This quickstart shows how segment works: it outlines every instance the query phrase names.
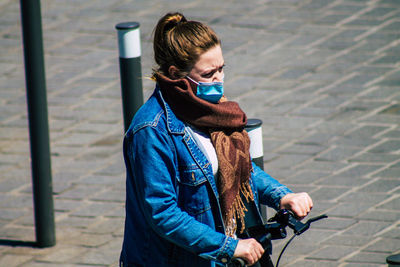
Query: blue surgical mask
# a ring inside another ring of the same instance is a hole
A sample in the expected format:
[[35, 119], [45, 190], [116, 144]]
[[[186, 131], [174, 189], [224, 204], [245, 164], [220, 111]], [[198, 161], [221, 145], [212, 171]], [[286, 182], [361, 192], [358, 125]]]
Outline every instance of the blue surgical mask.
[[203, 99], [212, 103], [216, 103], [220, 100], [224, 93], [223, 82], [197, 82], [192, 79], [188, 76], [186, 77], [197, 85], [197, 91], [196, 96], [202, 99]]

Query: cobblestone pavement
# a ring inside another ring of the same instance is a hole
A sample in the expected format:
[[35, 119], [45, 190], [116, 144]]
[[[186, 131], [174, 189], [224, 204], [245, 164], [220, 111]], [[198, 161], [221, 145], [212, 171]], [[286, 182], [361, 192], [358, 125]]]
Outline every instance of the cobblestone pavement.
[[[309, 192], [315, 203], [312, 215], [327, 213], [331, 218], [317, 223], [310, 231], [294, 240], [285, 253], [282, 266], [312, 266], [369, 267], [386, 266], [385, 260], [388, 255], [400, 252], [400, 178], [400, 0], [228, 0], [224, 1], [206, 0], [191, 1], [129, 0], [44, 0], [42, 8], [52, 159], [57, 245], [51, 248], [41, 249], [24, 246], [0, 245], [0, 266], [116, 266], [121, 246], [124, 216], [125, 182], [121, 145], [123, 133], [116, 33], [114, 26], [122, 21], [137, 21], [141, 23], [143, 75], [149, 77], [153, 65], [151, 41], [151, 33], [159, 17], [168, 11], [181, 10], [187, 17], [209, 23], [221, 37], [226, 61], [226, 96], [239, 102], [249, 117], [263, 119], [265, 170], [295, 190]], [[25, 91], [19, 1], [0, 0], [0, 240], [35, 241], [34, 231]], [[148, 97], [154, 86], [148, 79], [144, 79], [144, 96]], [[274, 260], [286, 242], [275, 242]]]

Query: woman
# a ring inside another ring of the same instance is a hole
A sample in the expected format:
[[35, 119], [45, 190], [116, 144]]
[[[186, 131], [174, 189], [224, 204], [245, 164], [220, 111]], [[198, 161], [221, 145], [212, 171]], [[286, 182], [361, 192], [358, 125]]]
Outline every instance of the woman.
[[[294, 193], [251, 163], [249, 152], [249, 137], [243, 129], [246, 124], [246, 116], [235, 102], [227, 101], [223, 94], [224, 61], [219, 40], [214, 31], [200, 22], [188, 21], [181, 13], [169, 13], [160, 19], [155, 29], [154, 42], [154, 56], [158, 66], [153, 75], [156, 85], [154, 93], [136, 114], [124, 140], [124, 154], [127, 171], [127, 188], [125, 234], [121, 256], [121, 266], [206, 266], [225, 265], [234, 257], [242, 257], [251, 266], [265, 253], [262, 247], [255, 239], [238, 239], [237, 235], [244, 230], [246, 207], [258, 207], [260, 202], [276, 209], [289, 208], [299, 217], [307, 216], [313, 203], [307, 193]], [[257, 208], [257, 217], [261, 218]]]

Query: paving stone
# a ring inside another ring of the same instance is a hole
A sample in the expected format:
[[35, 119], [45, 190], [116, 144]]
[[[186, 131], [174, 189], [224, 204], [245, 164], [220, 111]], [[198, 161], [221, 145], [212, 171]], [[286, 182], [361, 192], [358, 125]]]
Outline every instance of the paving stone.
[[298, 35], [297, 37], [287, 44], [286, 45], [286, 46], [291, 47], [300, 47], [307, 46], [320, 39], [323, 35], [315, 34], [306, 34], [302, 35]]
[[54, 210], [60, 212], [66, 212], [74, 210], [78, 208], [80, 204], [81, 204], [79, 200], [75, 200], [61, 199], [56, 198], [54, 201]]
[[304, 260], [296, 261], [296, 262], [292, 264], [286, 265], [284, 266], [294, 267], [298, 266], [309, 267], [317, 267], [321, 266], [328, 267], [336, 267], [338, 263], [333, 261], [326, 261], [316, 260], [306, 259], [308, 260]]
[[391, 138], [395, 139], [395, 138], [399, 139], [400, 137], [400, 130], [392, 130], [388, 132], [381, 136], [384, 138]]
[[383, 165], [363, 164], [358, 164], [356, 165], [351, 167], [345, 170], [341, 171], [338, 175], [342, 176], [353, 177], [366, 177], [371, 173], [381, 168]]
[[344, 163], [334, 162], [321, 161], [313, 160], [302, 165], [300, 168], [301, 169], [313, 170], [330, 172], [332, 173], [341, 169], [347, 166], [348, 165]]
[[389, 153], [394, 152], [400, 149], [400, 140], [389, 140], [375, 147], [370, 150], [371, 153]]
[[0, 220], [4, 220], [9, 221], [15, 220], [26, 214], [27, 213], [23, 210], [5, 209], [6, 210], [2, 210], [2, 212], [0, 214]]
[[1, 266], [14, 267], [20, 266], [24, 263], [28, 261], [32, 258], [31, 256], [7, 254], [0, 257], [0, 264]]
[[96, 203], [91, 203], [78, 209], [71, 214], [71, 215], [75, 216], [88, 217], [93, 217], [105, 215], [105, 216], [109, 214], [114, 210], [122, 206], [118, 203], [102, 202], [98, 202]]
[[388, 202], [382, 204], [377, 207], [378, 208], [380, 208], [388, 210], [397, 210], [398, 212], [398, 208], [400, 203], [400, 197], [397, 197], [393, 199]]
[[314, 129], [321, 133], [325, 133], [329, 135], [333, 135], [338, 136], [343, 135], [343, 133], [354, 127], [353, 127], [352, 123], [343, 122], [339, 121], [335, 121], [331, 120], [333, 121], [325, 121], [315, 126]]
[[352, 257], [348, 260], [349, 262], [368, 263], [373, 263], [382, 264], [386, 263], [386, 258], [390, 255], [388, 254], [382, 253], [362, 252], [361, 252]]
[[391, 225], [389, 224], [391, 223], [383, 222], [364, 221], [356, 224], [351, 227], [351, 228], [344, 232], [344, 234], [353, 235], [360, 235], [371, 236], [376, 234], [387, 227]]
[[399, 227], [397, 226], [383, 233], [381, 236], [387, 238], [395, 238], [399, 239], [400, 236]]
[[316, 117], [318, 118], [323, 117], [321, 118], [327, 117], [333, 114], [335, 111], [334, 109], [326, 108], [321, 108], [308, 107], [301, 109], [294, 112], [293, 114], [302, 116], [311, 117]]
[[351, 132], [349, 135], [360, 138], [372, 137], [388, 129], [387, 127], [381, 126], [370, 125], [366, 125]]
[[399, 177], [400, 169], [400, 168], [391, 167], [386, 169], [385, 169], [378, 173], [374, 175], [378, 177], [394, 178]]
[[[300, 257], [305, 254], [309, 254], [313, 252], [319, 248], [318, 244], [314, 243], [314, 244], [307, 243], [299, 239], [295, 238], [290, 244], [290, 245], [285, 252], [285, 258], [289, 256], [296, 255], [294, 256]], [[285, 242], [281, 242], [273, 245], [276, 252], [280, 252], [283, 248], [283, 246], [287, 243]], [[292, 234], [293, 233], [288, 233], [289, 238]]]
[[375, 114], [377, 115], [372, 115], [360, 121], [363, 122], [371, 122], [375, 123], [379, 122], [383, 122], [391, 124], [397, 124], [398, 120], [398, 116], [394, 115], [386, 114]]
[[360, 138], [356, 137], [349, 135], [351, 136], [347, 136], [340, 138], [339, 138], [333, 143], [339, 146], [343, 146], [354, 147], [364, 148], [375, 144], [379, 142], [379, 140], [371, 138], [366, 138], [368, 137]]
[[105, 234], [111, 234], [115, 235], [118, 234], [123, 234], [124, 228], [124, 222], [119, 219], [115, 218], [106, 218], [97, 224], [92, 226], [85, 230], [85, 232], [89, 233], [98, 234], [98, 233]]
[[98, 201], [102, 201], [119, 202], [124, 203], [126, 198], [126, 195], [125, 190], [120, 190], [117, 188], [114, 190], [110, 190], [96, 195], [91, 198], [91, 200]]
[[110, 176], [106, 176], [97, 175], [93, 176], [89, 176], [81, 179], [76, 183], [79, 184], [85, 184], [104, 185], [110, 185], [118, 183], [124, 183], [125, 181], [125, 177], [121, 176], [120, 177]]
[[[97, 233], [93, 234], [87, 233], [79, 233], [65, 241], [65, 245], [66, 244], [82, 247], [91, 248], [96, 248], [106, 244], [111, 240], [113, 239], [113, 236], [109, 234], [101, 234]], [[74, 251], [72, 252], [78, 254], [83, 254], [81, 249], [80, 253], [79, 251]], [[79, 255], [74, 255], [75, 258]], [[85, 251], [89, 251], [87, 250], [82, 250]]]
[[109, 164], [107, 159], [92, 161], [85, 161], [77, 159], [73, 159], [73, 160], [65, 162], [66, 163], [61, 164], [60, 169], [64, 171], [66, 170], [69, 172], [81, 173], [81, 175], [84, 175], [95, 171], [104, 168], [104, 166]]
[[48, 262], [54, 264], [58, 266], [59, 263], [64, 263], [70, 261], [71, 261], [76, 257], [84, 253], [86, 249], [81, 247], [77, 247], [59, 246], [58, 249], [53, 251], [53, 253], [49, 253], [44, 256], [38, 258], [39, 261], [44, 262]]
[[327, 161], [342, 161], [347, 159], [352, 156], [358, 152], [359, 152], [359, 149], [356, 149], [348, 147], [339, 146], [330, 150], [319, 155], [316, 159], [316, 160]]
[[334, 134], [324, 133], [314, 133], [316, 134], [312, 134], [298, 141], [299, 144], [321, 145], [325, 143], [329, 143], [329, 140], [333, 138], [335, 136]]
[[105, 168], [103, 168], [95, 173], [97, 175], [110, 175], [115, 177], [124, 173], [125, 171], [125, 167], [123, 161], [119, 161], [110, 165]]
[[35, 239], [35, 235], [34, 228], [32, 227], [24, 227], [20, 225], [16, 226], [12, 224], [6, 226], [1, 229], [0, 235], [0, 239], [11, 240], [19, 240], [28, 242], [36, 240]]
[[112, 210], [106, 214], [104, 215], [107, 216], [107, 218], [125, 218], [126, 213], [125, 212], [124, 205], [121, 204], [117, 206], [116, 209]]
[[328, 175], [328, 173], [322, 172], [302, 171], [298, 173], [297, 173], [293, 176], [284, 180], [286, 184], [310, 184], [316, 181], [323, 179]]
[[309, 158], [308, 156], [298, 155], [281, 155], [283, 156], [279, 156], [277, 159], [270, 161], [272, 162], [267, 163], [267, 166], [271, 165], [272, 167], [277, 168], [289, 168], [293, 167], [302, 162], [303, 162]]
[[359, 155], [351, 158], [350, 160], [349, 158], [349, 162], [368, 163], [376, 164], [383, 163], [389, 164], [397, 161], [398, 157], [397, 155], [386, 154], [380, 153], [370, 153], [366, 152]]
[[383, 179], [381, 180], [380, 180], [368, 185], [368, 186], [361, 188], [360, 191], [367, 192], [380, 192], [384, 193], [390, 191], [399, 186], [400, 186], [400, 181], [398, 180], [393, 180]]
[[337, 186], [350, 187], [359, 187], [369, 182], [367, 179], [365, 179], [357, 177], [336, 176], [332, 176], [332, 177], [325, 178], [320, 180], [321, 181], [316, 182], [317, 185]]
[[396, 251], [400, 246], [400, 240], [398, 239], [391, 239], [385, 238], [375, 242], [363, 250], [363, 251], [374, 252], [385, 252], [390, 254], [391, 253], [394, 251]]
[[[40, 262], [42, 261], [35, 262], [29, 261], [29, 262], [23, 265], [20, 266], [23, 267], [47, 267], [45, 266], [51, 267], [55, 266], [55, 263], [53, 262]], [[88, 265], [75, 264], [73, 264], [65, 263], [67, 264], [61, 263], [57, 263], [56, 265], [60, 267], [84, 267]], [[105, 266], [103, 265], [97, 265], [98, 266]], [[96, 266], [96, 265], [92, 265], [92, 266]]]
[[325, 147], [313, 145], [298, 144], [294, 144], [294, 145], [278, 150], [278, 151], [282, 153], [286, 153], [301, 154], [314, 155], [324, 150], [325, 148]]
[[[15, 194], [15, 195], [9, 203], [7, 203], [7, 208], [10, 209], [19, 209], [31, 207], [33, 206], [33, 203], [32, 194], [27, 195], [23, 194]], [[1, 214], [0, 216], [1, 218]], [[30, 192], [31, 194], [31, 191]]]
[[100, 264], [109, 265], [118, 263], [119, 255], [114, 253], [113, 251], [119, 250], [122, 244], [118, 241], [114, 241], [116, 242], [111, 242], [103, 246], [96, 250], [93, 250], [80, 257], [77, 257], [76, 260], [77, 263], [93, 265]]
[[[352, 203], [342, 203], [335, 207], [329, 210], [328, 209], [328, 214], [332, 216], [335, 216], [343, 218], [351, 218], [356, 216], [361, 213], [365, 212], [368, 208], [369, 209], [371, 204], [367, 202], [368, 203], [356, 203], [350, 202]], [[331, 199], [327, 198], [325, 199], [329, 200]]]
[[359, 235], [361, 236], [351, 235], [352, 236], [346, 235], [347, 236], [341, 235], [336, 235], [324, 241], [323, 240], [323, 244], [326, 244], [338, 246], [342, 245], [343, 246], [356, 247], [360, 247], [364, 245], [373, 241], [374, 237]]
[[381, 264], [375, 263], [377, 264], [369, 263], [349, 263], [342, 265], [345, 267], [386, 267], [386, 264]]
[[88, 198], [97, 193], [101, 192], [105, 188], [103, 186], [95, 185], [88, 186], [82, 185], [78, 185], [60, 194], [59, 195], [58, 197], [62, 199], [73, 199], [80, 200]]
[[372, 210], [358, 216], [361, 219], [369, 220], [382, 221], [395, 222], [399, 220], [400, 218], [400, 213], [395, 211], [390, 211], [376, 210]]
[[64, 213], [61, 219], [56, 219], [57, 226], [60, 226], [60, 229], [64, 231], [65, 231], [66, 226], [67, 227], [74, 229], [85, 229], [90, 227], [98, 223], [97, 219], [93, 217], [92, 218], [86, 217], [79, 217], [69, 216], [65, 217]]
[[313, 224], [313, 229], [315, 228], [322, 229], [326, 229], [339, 230], [339, 231], [347, 228], [356, 223], [356, 220], [355, 220], [351, 218], [336, 218], [331, 216], [327, 218], [329, 219], [325, 219], [315, 224]]
[[355, 251], [356, 251], [356, 249], [352, 247], [334, 246], [329, 246], [322, 248], [308, 257], [308, 258], [313, 259], [320, 259], [337, 260], [350, 254]]

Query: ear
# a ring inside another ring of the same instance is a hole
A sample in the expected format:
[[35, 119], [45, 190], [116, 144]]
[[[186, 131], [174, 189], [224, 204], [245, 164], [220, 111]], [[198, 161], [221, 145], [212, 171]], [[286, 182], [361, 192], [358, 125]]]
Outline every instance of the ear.
[[176, 79], [179, 78], [179, 70], [176, 66], [172, 65], [171, 65], [168, 70], [169, 74], [169, 75], [172, 79]]

